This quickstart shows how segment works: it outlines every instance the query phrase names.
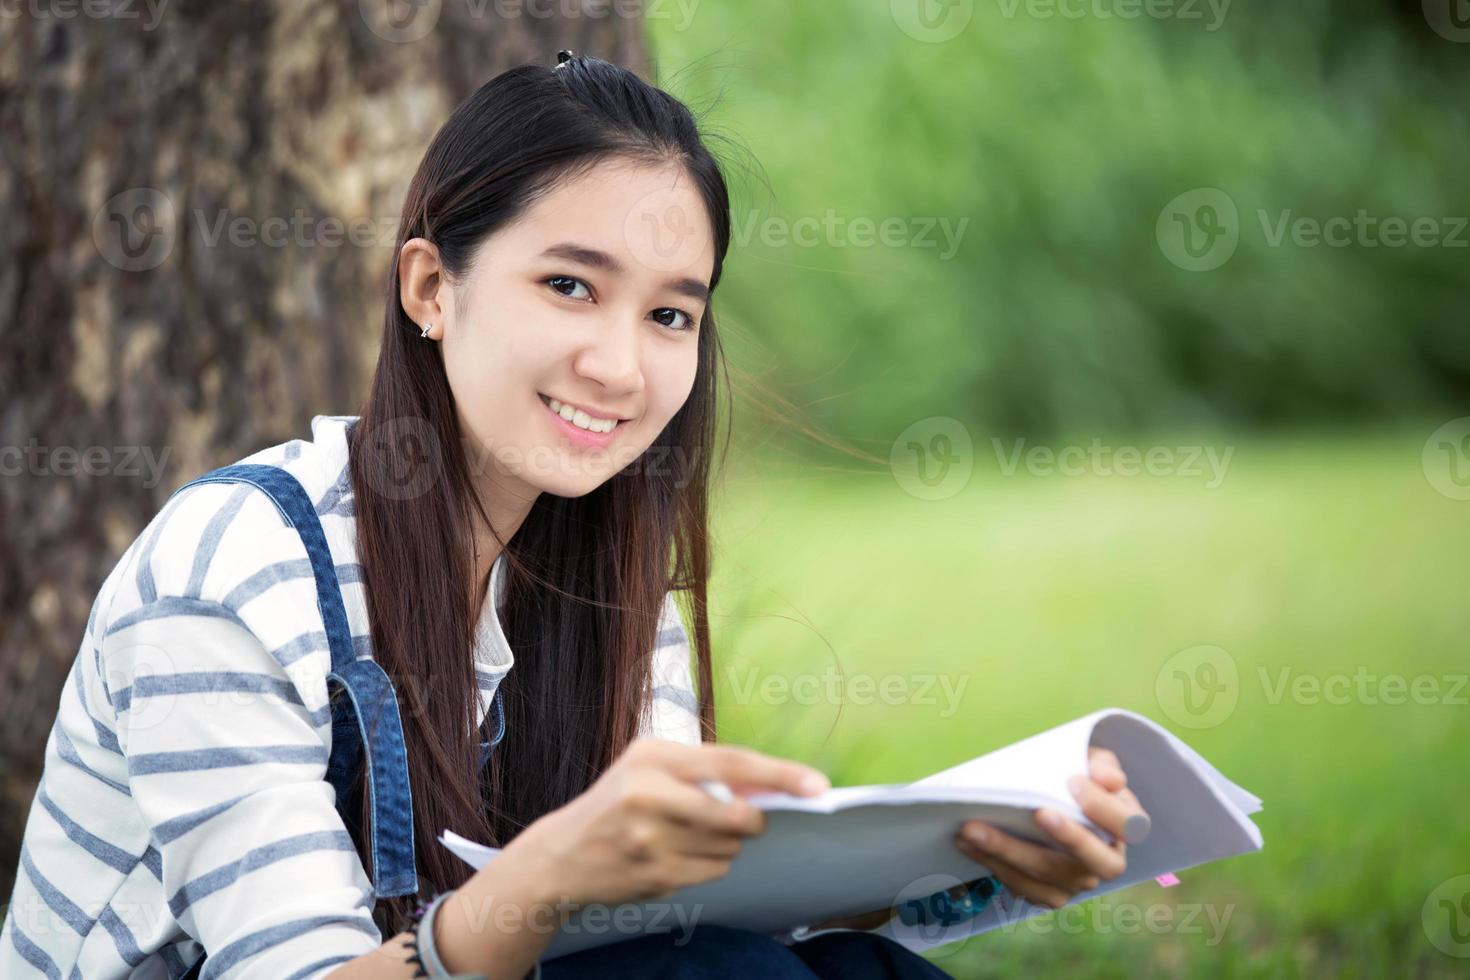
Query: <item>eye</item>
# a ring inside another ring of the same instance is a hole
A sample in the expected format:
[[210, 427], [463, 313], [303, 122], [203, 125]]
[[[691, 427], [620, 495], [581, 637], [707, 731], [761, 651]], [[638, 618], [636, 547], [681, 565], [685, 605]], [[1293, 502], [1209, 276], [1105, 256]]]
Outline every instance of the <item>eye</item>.
[[[661, 308], [653, 311], [653, 315], [663, 326], [672, 328], [677, 332], [688, 332], [694, 330], [696, 321], [688, 312], [675, 308]], [[676, 317], [683, 316], [685, 325], [681, 327], [676, 327], [672, 324], [665, 321], [659, 317], [671, 314]]]
[[563, 276], [554, 276], [542, 281], [549, 285], [561, 295], [569, 298], [578, 299], [585, 298], [572, 295], [562, 290], [558, 283], [572, 283], [574, 287], [579, 286], [588, 291], [588, 296], [590, 296], [590, 291], [582, 281], [573, 277]]
[[[693, 316], [686, 311], [676, 308], [660, 308], [653, 311], [652, 315], [663, 326], [678, 332], [689, 332], [695, 329], [697, 322]], [[558, 275], [541, 280], [562, 296], [571, 299], [591, 299], [590, 291], [585, 282], [574, 277]], [[676, 326], [677, 318], [671, 323], [666, 320], [671, 314], [673, 318], [682, 317], [684, 326]], [[582, 296], [573, 295], [578, 286], [587, 294]], [[565, 291], [569, 285], [572, 292]]]

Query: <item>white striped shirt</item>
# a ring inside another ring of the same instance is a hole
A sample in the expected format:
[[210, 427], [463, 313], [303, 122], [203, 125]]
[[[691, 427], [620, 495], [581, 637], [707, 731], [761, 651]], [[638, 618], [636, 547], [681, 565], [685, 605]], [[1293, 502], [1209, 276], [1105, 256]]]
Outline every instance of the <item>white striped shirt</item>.
[[[0, 977], [177, 978], [206, 949], [205, 976], [247, 980], [307, 980], [376, 948], [385, 940], [371, 917], [372, 886], [334, 804], [334, 790], [326, 778], [332, 723], [326, 679], [331, 663], [305, 548], [264, 492], [244, 483], [198, 484], [174, 495], [123, 554], [96, 598], [46, 746], [44, 768], [24, 833], [17, 878], [0, 937]], [[242, 459], [287, 468], [314, 501], [337, 571], [357, 655], [370, 656], [365, 596], [357, 556], [345, 433], [352, 416], [316, 416], [311, 441], [291, 440]], [[686, 633], [670, 592], [663, 606], [642, 733], [689, 744], [700, 742]], [[482, 723], [496, 688], [515, 662], [495, 611], [503, 594], [502, 556], [494, 565], [474, 637]]]

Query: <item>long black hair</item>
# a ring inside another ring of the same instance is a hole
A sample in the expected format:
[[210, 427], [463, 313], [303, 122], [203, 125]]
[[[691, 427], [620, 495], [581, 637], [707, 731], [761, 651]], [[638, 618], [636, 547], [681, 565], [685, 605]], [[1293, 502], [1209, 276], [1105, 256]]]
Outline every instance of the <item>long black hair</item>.
[[[669, 590], [676, 590], [690, 624], [703, 739], [715, 740], [706, 593], [710, 569], [707, 496], [716, 432], [717, 369], [725, 370], [711, 304], [698, 325], [697, 375], [687, 400], [644, 456], [664, 465], [630, 465], [582, 497], [541, 494], [510, 542], [491, 527], [508, 560], [503, 626], [516, 662], [500, 686], [508, 732], [481, 772], [477, 747], [492, 721], [474, 733], [478, 702], [471, 650], [478, 611], [470, 549], [475, 510], [490, 523], [474, 490], [439, 345], [424, 343], [401, 305], [397, 258], [405, 242], [419, 236], [433, 243], [451, 280], [465, 274], [478, 245], [559, 182], [610, 159], [683, 167], [704, 201], [713, 233], [712, 290], [718, 284], [730, 236], [729, 199], [724, 177], [687, 106], [630, 71], [596, 58], [577, 55], [557, 67], [521, 65], [490, 79], [456, 108], [432, 140], [407, 191], [387, 282], [381, 348], [369, 394], [350, 435], [351, 474], [374, 657], [398, 687], [410, 769], [421, 894], [461, 885], [471, 870], [435, 840], [444, 827], [501, 847], [530, 822], [579, 795], [635, 738], [649, 682], [657, 615]], [[438, 469], [411, 494], [384, 492], [425, 461]], [[386, 902], [386, 934], [400, 932], [413, 899]]]

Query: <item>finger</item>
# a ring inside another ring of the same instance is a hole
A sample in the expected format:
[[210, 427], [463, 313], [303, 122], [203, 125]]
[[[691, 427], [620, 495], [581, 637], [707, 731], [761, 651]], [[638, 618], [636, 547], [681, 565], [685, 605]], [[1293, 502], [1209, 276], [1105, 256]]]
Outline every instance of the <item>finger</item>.
[[1092, 778], [1110, 792], [1118, 792], [1127, 786], [1127, 777], [1116, 755], [1110, 750], [1098, 747], [1089, 747], [1089, 770]]
[[680, 780], [665, 772], [657, 772], [644, 777], [640, 794], [646, 807], [671, 822], [695, 828], [705, 833], [752, 836], [763, 833], [765, 825], [764, 812], [745, 800], [737, 798], [729, 802], [722, 802], [698, 787]]
[[1126, 868], [1126, 844], [1120, 840], [1113, 846], [1104, 843], [1097, 835], [1077, 822], [1054, 810], [1043, 808], [1036, 812], [1036, 823], [1086, 866], [1092, 874], [1106, 880], [1111, 880], [1119, 876]]
[[712, 831], [704, 827], [678, 822], [669, 822], [665, 828], [665, 845], [675, 853], [693, 858], [732, 860], [740, 853], [743, 841], [742, 836]]
[[773, 791], [805, 796], [818, 794], [831, 788], [826, 776], [818, 770], [792, 760], [782, 759], [742, 746], [707, 743], [695, 746], [667, 742], [657, 750], [659, 760], [670, 773], [683, 780], [693, 782], [704, 779], [722, 780], [733, 788], [738, 786], [747, 791]]
[[682, 857], [673, 863], [669, 876], [673, 881], [675, 887], [656, 893], [653, 897], [657, 899], [665, 898], [681, 888], [687, 887], [722, 877], [729, 872], [728, 861], [717, 858], [695, 857]]
[[1053, 909], [1062, 908], [1071, 898], [1073, 894], [1046, 882], [1039, 881], [1000, 859], [992, 858], [985, 864], [991, 873], [1000, 880], [1007, 890], [1033, 904], [1046, 906]]
[[[1073, 776], [1068, 781], [1068, 785], [1084, 813], [1089, 819], [1120, 840], [1139, 840], [1149, 829], [1148, 817], [1136, 801], [1124, 798], [1119, 794], [1109, 792], [1087, 777]], [[1143, 819], [1133, 821], [1133, 826], [1127, 826], [1130, 817], [1139, 817]]]
[[992, 858], [1001, 860], [1033, 880], [1040, 881], [1073, 893], [1095, 887], [1098, 883], [1094, 874], [1084, 863], [1073, 856], [1017, 838], [981, 821], [967, 821], [957, 839], [960, 850], [979, 863], [985, 864]]
[[754, 795], [773, 792], [768, 786], [757, 784], [734, 782], [726, 784], [733, 795], [739, 798], [743, 798]]

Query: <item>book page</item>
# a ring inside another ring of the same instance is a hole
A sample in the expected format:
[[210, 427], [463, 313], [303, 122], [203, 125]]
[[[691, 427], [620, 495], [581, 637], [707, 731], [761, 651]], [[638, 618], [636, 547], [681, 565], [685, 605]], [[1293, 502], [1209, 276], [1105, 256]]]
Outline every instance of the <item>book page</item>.
[[[767, 812], [766, 832], [746, 840], [726, 876], [672, 893], [665, 901], [568, 910], [546, 953], [547, 959], [650, 932], [684, 930], [705, 921], [768, 933], [913, 900], [986, 875], [989, 870], [960, 852], [952, 839], [963, 821], [980, 818], [1018, 836], [1046, 840], [1032, 818], [1036, 807], [1046, 805], [1082, 817], [1066, 786], [1067, 777], [1086, 770], [1088, 744], [1093, 741], [1116, 752], [1154, 826], [1147, 841], [1129, 848], [1128, 870], [1122, 877], [1074, 898], [1074, 903], [1160, 875], [1262, 847], [1260, 834], [1240, 805], [1259, 807], [1259, 800], [1232, 783], [1165, 729], [1132, 712], [1109, 710], [1090, 715], [910, 784], [838, 788], [814, 798], [762, 793], [747, 798]], [[946, 944], [1047, 910], [1004, 893], [979, 916], [948, 928], [905, 926], [897, 917], [877, 931], [916, 951]], [[499, 852], [445, 831], [440, 840], [477, 869]]]

